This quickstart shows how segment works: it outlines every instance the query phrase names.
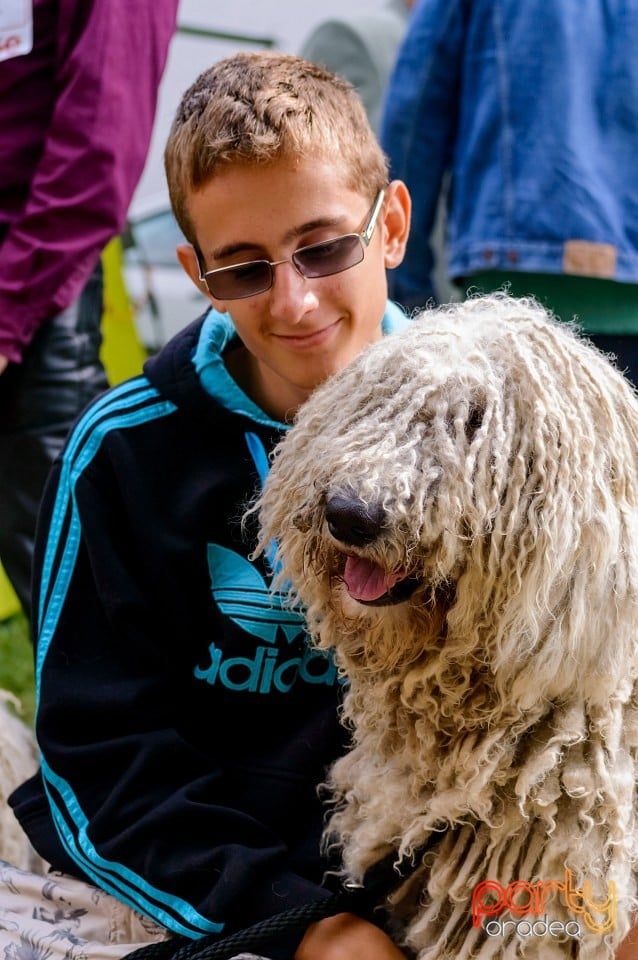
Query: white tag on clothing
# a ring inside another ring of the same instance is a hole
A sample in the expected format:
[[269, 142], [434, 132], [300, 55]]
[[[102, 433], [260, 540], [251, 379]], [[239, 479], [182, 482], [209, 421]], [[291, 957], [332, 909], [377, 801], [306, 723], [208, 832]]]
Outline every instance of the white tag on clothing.
[[32, 0], [0, 0], [0, 61], [29, 53], [33, 46], [33, 7]]

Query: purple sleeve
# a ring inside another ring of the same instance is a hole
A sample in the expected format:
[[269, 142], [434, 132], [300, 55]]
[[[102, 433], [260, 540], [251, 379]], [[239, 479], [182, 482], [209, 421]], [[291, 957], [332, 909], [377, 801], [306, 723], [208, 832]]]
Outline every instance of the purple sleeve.
[[109, 240], [121, 231], [132, 195], [140, 177], [148, 151], [157, 102], [158, 88], [176, 23], [178, 0], [60, 0], [55, 75], [58, 95], [25, 208], [6, 233], [0, 259], [0, 353], [17, 362], [40, 325], [72, 302], [79, 294]]

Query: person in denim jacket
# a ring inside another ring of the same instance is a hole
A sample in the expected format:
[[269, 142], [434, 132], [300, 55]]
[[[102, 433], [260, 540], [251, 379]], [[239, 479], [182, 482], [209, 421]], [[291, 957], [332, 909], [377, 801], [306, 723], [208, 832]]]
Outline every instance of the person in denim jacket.
[[405, 260], [395, 272], [391, 295], [407, 308], [424, 303], [432, 267], [430, 236], [442, 182], [449, 177], [446, 237], [447, 272], [465, 294], [468, 289], [493, 290], [508, 282], [513, 295], [534, 295], [565, 321], [575, 319], [598, 346], [616, 355], [618, 366], [638, 383], [638, 180], [635, 169], [638, 152], [638, 0], [586, 0], [577, 7], [555, 0], [417, 0], [391, 77], [381, 127], [381, 142], [390, 159], [392, 175], [407, 182], [414, 202], [413, 224]]

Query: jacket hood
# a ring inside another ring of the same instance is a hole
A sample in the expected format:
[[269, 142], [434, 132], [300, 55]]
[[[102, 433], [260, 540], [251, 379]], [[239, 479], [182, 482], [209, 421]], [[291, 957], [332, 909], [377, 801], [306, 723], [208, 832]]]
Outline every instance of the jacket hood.
[[[211, 398], [229, 411], [247, 417], [253, 421], [278, 430], [286, 429], [286, 425], [272, 419], [254, 403], [229, 374], [224, 363], [223, 355], [230, 343], [238, 337], [230, 316], [210, 309], [176, 334], [155, 356], [144, 363], [144, 372], [150, 383], [166, 398], [180, 407], [211, 409]], [[411, 321], [395, 303], [388, 300], [382, 322], [383, 335], [403, 328]]]

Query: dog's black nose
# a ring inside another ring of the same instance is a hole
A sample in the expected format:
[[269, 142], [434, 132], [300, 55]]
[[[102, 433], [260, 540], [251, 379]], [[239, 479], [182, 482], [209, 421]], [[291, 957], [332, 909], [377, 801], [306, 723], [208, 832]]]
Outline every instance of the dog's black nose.
[[333, 537], [343, 543], [355, 546], [364, 546], [373, 542], [379, 535], [383, 527], [384, 513], [382, 508], [378, 505], [367, 505], [363, 503], [359, 499], [342, 494], [335, 494], [328, 499], [325, 512], [328, 527]]

